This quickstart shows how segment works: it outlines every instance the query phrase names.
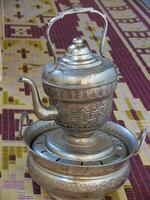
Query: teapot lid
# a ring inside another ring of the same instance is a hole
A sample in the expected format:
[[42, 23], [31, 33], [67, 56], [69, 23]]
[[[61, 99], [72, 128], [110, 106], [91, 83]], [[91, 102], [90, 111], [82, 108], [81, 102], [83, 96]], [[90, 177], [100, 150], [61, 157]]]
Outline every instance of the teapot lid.
[[47, 85], [48, 85], [60, 88], [77, 88], [75, 89], [82, 88], [88, 88], [92, 87], [105, 85], [110, 83], [114, 81], [116, 81], [117, 77], [115, 66], [110, 60], [99, 55], [92, 53], [91, 51], [83, 41], [83, 40], [79, 38], [75, 38], [74, 40], [73, 38], [73, 44], [70, 45], [67, 50], [64, 56], [56, 59], [58, 60], [54, 63], [49, 63], [44, 67], [42, 77], [42, 81]]
[[74, 38], [71, 45], [68, 48], [64, 56], [60, 58], [59, 59], [59, 64], [63, 65], [70, 68], [75, 69], [89, 68], [94, 66], [99, 65], [102, 63], [102, 56], [99, 56], [91, 52], [91, 51], [85, 43], [81, 38]]

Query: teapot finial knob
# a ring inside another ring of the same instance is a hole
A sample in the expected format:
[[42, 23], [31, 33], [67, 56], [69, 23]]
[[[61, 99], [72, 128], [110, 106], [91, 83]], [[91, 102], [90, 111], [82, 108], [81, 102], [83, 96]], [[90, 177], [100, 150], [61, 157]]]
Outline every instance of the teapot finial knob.
[[81, 38], [77, 37], [73, 39], [73, 44], [78, 45], [79, 45], [83, 44], [83, 40]]

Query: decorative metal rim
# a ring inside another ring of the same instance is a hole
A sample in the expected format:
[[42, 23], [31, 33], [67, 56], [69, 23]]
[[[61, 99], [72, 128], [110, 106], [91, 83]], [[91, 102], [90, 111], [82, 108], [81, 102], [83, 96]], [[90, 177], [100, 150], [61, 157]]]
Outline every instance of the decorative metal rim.
[[[45, 132], [46, 131], [51, 131], [60, 127], [53, 121], [48, 122], [39, 120], [35, 122], [26, 128], [21, 134], [24, 140], [24, 141], [29, 149], [29, 150], [35, 157], [39, 157], [39, 159], [45, 159], [31, 149], [31, 145], [34, 139]], [[97, 165], [87, 166], [81, 165], [83, 166], [73, 165], [70, 166], [80, 167], [93, 167], [97, 168], [100, 167], [113, 166], [119, 164], [120, 164], [126, 161], [134, 155], [136, 155], [139, 151], [141, 148], [142, 141], [137, 140], [133, 133], [130, 132], [130, 131], [123, 127], [113, 122], [109, 121], [104, 126], [105, 129], [108, 125], [112, 127], [112, 129], [117, 128], [119, 132], [117, 133], [121, 135], [122, 135], [122, 131], [126, 137], [126, 133], [130, 134], [135, 143], [135, 145], [134, 149], [128, 156], [121, 160], [117, 162], [111, 163], [104, 165], [99, 166]], [[31, 135], [30, 141], [27, 141], [26, 133]], [[144, 133], [144, 137], [138, 137], [143, 140], [145, 139], [145, 130], [140, 134], [143, 135]], [[67, 166], [68, 166], [71, 164], [58, 163], [56, 164]], [[54, 160], [47, 160], [47, 161], [56, 163], [56, 162], [55, 158]], [[36, 128], [38, 130], [35, 130], [35, 126]]]

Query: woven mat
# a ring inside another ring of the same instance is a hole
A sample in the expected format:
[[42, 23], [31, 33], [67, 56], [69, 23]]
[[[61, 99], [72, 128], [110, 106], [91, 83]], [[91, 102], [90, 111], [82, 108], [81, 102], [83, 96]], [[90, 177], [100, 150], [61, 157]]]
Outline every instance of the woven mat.
[[[112, 120], [126, 127], [135, 134], [138, 135], [145, 126], [150, 130], [150, 67], [150, 40], [149, 23], [150, 11], [145, 3], [141, 0], [79, 0], [5, 0], [4, 5], [5, 37], [3, 41], [3, 80], [0, 84], [0, 180], [1, 200], [49, 200], [48, 196], [31, 178], [26, 167], [27, 150], [23, 141], [19, 138], [18, 131], [19, 116], [21, 112], [27, 110], [32, 121], [37, 120], [33, 113], [32, 101], [28, 86], [21, 83], [17, 83], [16, 80], [19, 75], [24, 75], [34, 79], [39, 88], [42, 101], [47, 105], [48, 99], [42, 90], [40, 77], [43, 66], [53, 58], [51, 50], [47, 46], [45, 35], [46, 25], [47, 21], [59, 11], [62, 11], [70, 7], [87, 7], [91, 6], [106, 14], [109, 22], [109, 28], [105, 44], [104, 55], [114, 61], [118, 68], [118, 86], [114, 96]], [[99, 16], [88, 14], [80, 14], [67, 17], [59, 22], [55, 26], [52, 31], [52, 38], [57, 49], [57, 55], [61, 56], [74, 37], [80, 36], [88, 42], [90, 48], [98, 52], [102, 29], [102, 21]], [[131, 172], [129, 178], [122, 187], [105, 198], [107, 200], [150, 200], [150, 135], [148, 135], [145, 142], [142, 150], [139, 155], [131, 159]]]

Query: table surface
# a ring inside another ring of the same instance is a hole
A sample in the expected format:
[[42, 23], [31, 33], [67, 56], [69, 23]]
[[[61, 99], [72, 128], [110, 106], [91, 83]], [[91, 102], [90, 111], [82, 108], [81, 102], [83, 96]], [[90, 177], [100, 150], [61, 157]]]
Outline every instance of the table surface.
[[[53, 58], [52, 52], [47, 46], [47, 41], [45, 36], [46, 24], [51, 17], [55, 15], [58, 11], [62, 11], [70, 7], [93, 7], [105, 13], [109, 22], [109, 26], [104, 49], [105, 56], [111, 59], [117, 65], [118, 77], [118, 85], [114, 96], [113, 109], [111, 120], [126, 127], [135, 134], [138, 135], [145, 126], [150, 130], [150, 64], [150, 36], [149, 23], [150, 11], [147, 5], [141, 0], [136, 0], [132, 1], [128, 0], [92, 0], [27, 0], [4, 0], [4, 25], [3, 54], [3, 79], [0, 83], [0, 182], [0, 200], [49, 200], [48, 196], [31, 178], [26, 167], [27, 149], [19, 136], [18, 131], [19, 117], [22, 111], [28, 111], [31, 121], [37, 120], [33, 112], [32, 101], [28, 86], [22, 83], [17, 83], [16, 80], [19, 75], [24, 75], [33, 78], [38, 86], [43, 103], [48, 104], [48, 99], [42, 90], [40, 77], [43, 66]], [[80, 36], [88, 42], [90, 48], [98, 52], [102, 29], [102, 21], [99, 16], [93, 15], [88, 13], [69, 16], [58, 22], [54, 27], [52, 31], [52, 37], [59, 56], [63, 54], [74, 37]], [[131, 172], [129, 178], [121, 188], [106, 197], [107, 200], [150, 200], [150, 135], [148, 135], [145, 142], [142, 150], [139, 155], [131, 159]]]

